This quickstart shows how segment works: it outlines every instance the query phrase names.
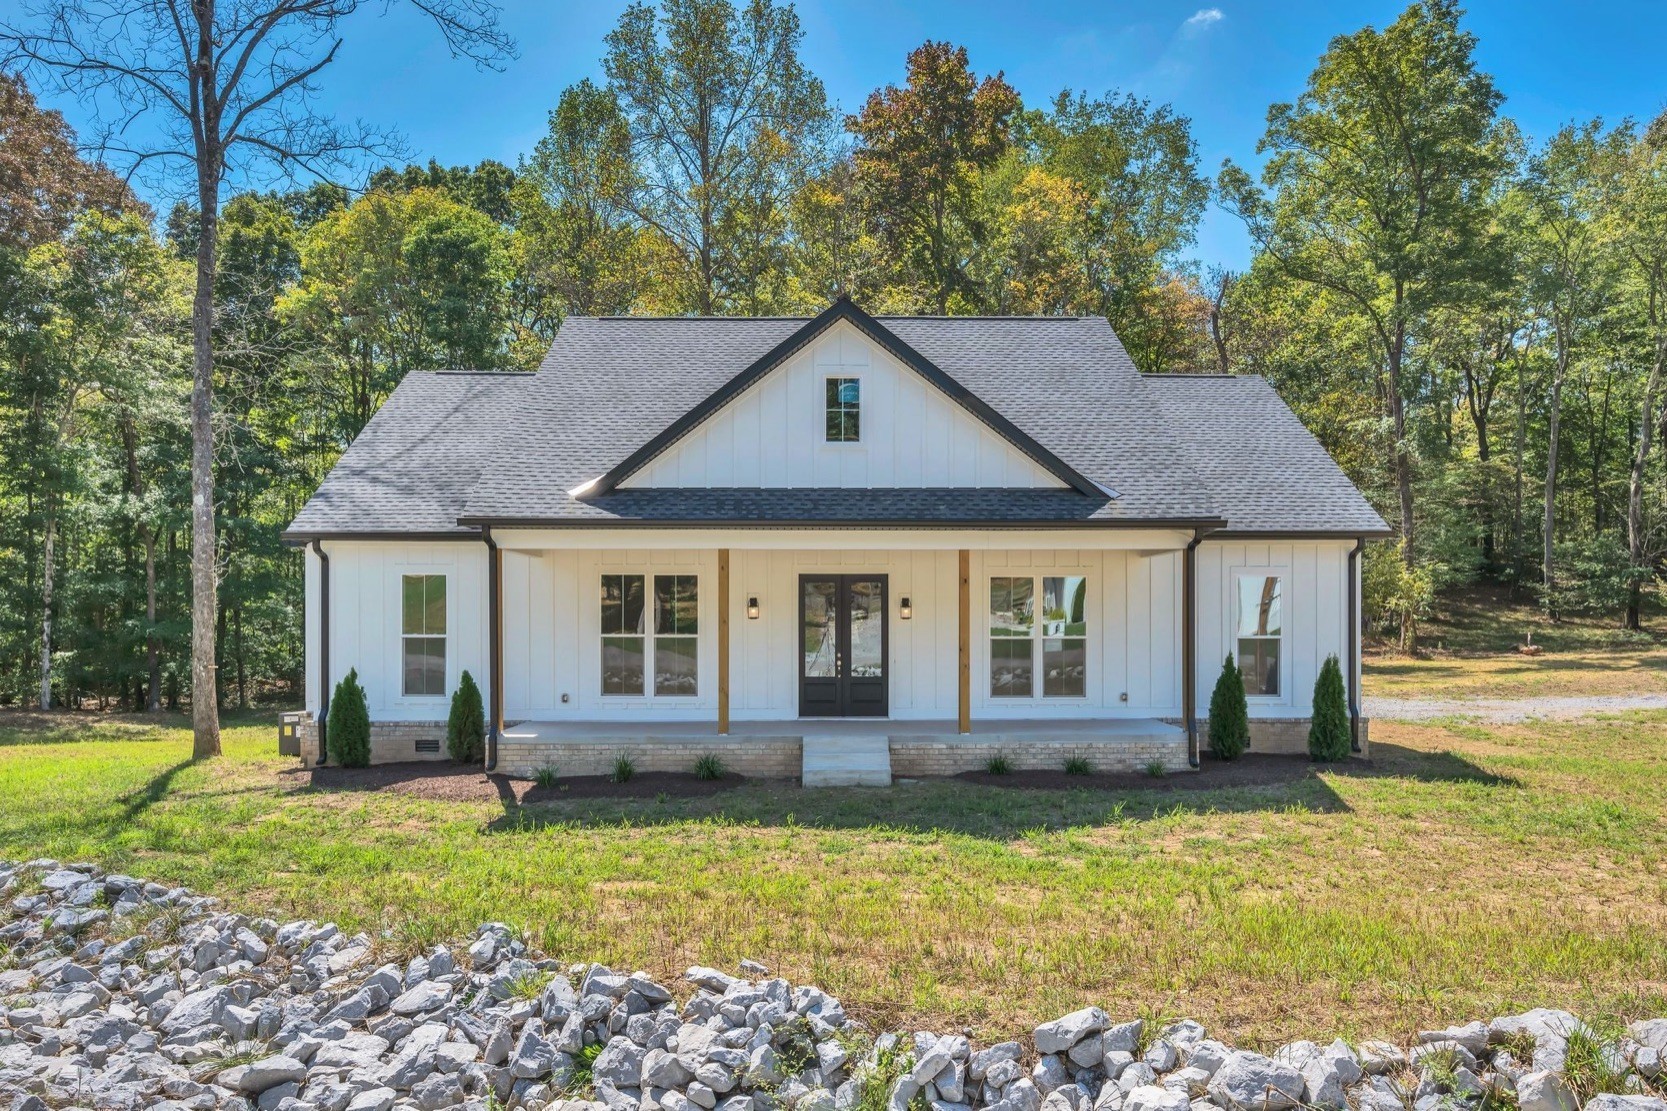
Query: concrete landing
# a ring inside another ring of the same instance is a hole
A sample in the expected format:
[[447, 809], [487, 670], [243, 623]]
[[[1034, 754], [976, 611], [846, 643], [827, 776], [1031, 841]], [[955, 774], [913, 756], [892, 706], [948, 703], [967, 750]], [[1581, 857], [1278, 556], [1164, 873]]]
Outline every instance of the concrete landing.
[[803, 787], [889, 786], [892, 782], [889, 738], [885, 735], [818, 735], [807, 733], [803, 735], [801, 783]]

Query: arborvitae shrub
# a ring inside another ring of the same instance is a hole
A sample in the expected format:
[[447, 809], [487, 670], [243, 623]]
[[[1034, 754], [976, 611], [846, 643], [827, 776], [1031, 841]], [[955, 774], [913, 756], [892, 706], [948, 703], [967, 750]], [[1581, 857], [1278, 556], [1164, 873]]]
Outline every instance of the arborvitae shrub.
[[1312, 714], [1308, 743], [1311, 759], [1318, 761], [1335, 761], [1348, 758], [1351, 746], [1349, 715], [1344, 684], [1337, 655], [1327, 657], [1321, 669], [1314, 688]]
[[356, 669], [351, 670], [338, 684], [332, 697], [327, 719], [327, 747], [331, 760], [345, 767], [363, 767], [368, 765], [370, 757], [370, 722], [365, 694], [358, 680]]
[[1248, 707], [1242, 675], [1231, 654], [1228, 654], [1211, 697], [1208, 722], [1208, 738], [1212, 753], [1224, 760], [1234, 760], [1249, 747]]
[[465, 669], [461, 676], [460, 683], [452, 698], [447, 728], [447, 747], [452, 760], [465, 763], [477, 763], [483, 761], [485, 724], [481, 692], [469, 672]]

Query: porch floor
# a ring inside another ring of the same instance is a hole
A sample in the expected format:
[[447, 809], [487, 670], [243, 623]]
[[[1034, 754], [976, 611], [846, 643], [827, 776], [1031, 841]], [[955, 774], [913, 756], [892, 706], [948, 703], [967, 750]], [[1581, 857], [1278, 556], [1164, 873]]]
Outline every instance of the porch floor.
[[[908, 720], [874, 717], [866, 718], [800, 718], [759, 721], [731, 721], [729, 738], [802, 738], [808, 734], [820, 737], [886, 737], [929, 739], [937, 743], [953, 743], [958, 739], [984, 745], [997, 736], [1042, 741], [1057, 737], [1061, 742], [1082, 743], [1087, 740], [1181, 736], [1183, 729], [1156, 718], [1048, 719], [996, 719], [972, 721], [970, 736], [959, 733], [954, 719]], [[525, 721], [506, 727], [502, 739], [534, 743], [640, 743], [657, 739], [718, 738], [717, 722], [621, 721]]]

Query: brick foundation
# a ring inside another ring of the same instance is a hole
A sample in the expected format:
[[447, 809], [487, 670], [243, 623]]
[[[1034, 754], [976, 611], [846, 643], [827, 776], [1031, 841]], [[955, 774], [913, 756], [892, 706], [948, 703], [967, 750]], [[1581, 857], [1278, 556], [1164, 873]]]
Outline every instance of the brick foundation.
[[[1308, 751], [1308, 733], [1312, 719], [1306, 718], [1272, 719], [1253, 718], [1250, 722], [1250, 743], [1248, 751], [1255, 753], [1307, 755]], [[1369, 720], [1362, 717], [1359, 723], [1360, 758], [1369, 758]], [[1198, 727], [1201, 748], [1208, 749], [1208, 718], [1200, 718]]]
[[1185, 732], [1169, 737], [1110, 737], [1097, 740], [1079, 735], [1060, 739], [1028, 739], [1010, 736], [973, 736], [941, 741], [895, 737], [890, 742], [893, 777], [951, 776], [965, 772], [984, 770], [993, 757], [1003, 755], [1013, 769], [1023, 771], [1043, 770], [1060, 771], [1068, 759], [1085, 758], [1096, 772], [1145, 772], [1155, 761], [1168, 773], [1189, 770]]
[[802, 749], [800, 737], [698, 738], [674, 737], [608, 738], [554, 742], [531, 742], [500, 740], [498, 748], [498, 770], [511, 776], [532, 777], [539, 769], [553, 768], [558, 776], [591, 776], [611, 774], [619, 756], [629, 756], [638, 772], [693, 772], [696, 761], [705, 754], [717, 755], [728, 770], [756, 778], [798, 778], [802, 768]]
[[[373, 722], [371, 726], [371, 745], [370, 760], [371, 764], [449, 759], [445, 744], [447, 723], [443, 721], [421, 722]], [[302, 718], [297, 730], [303, 765], [311, 767], [317, 762], [319, 723], [309, 714]], [[428, 742], [421, 747], [432, 750], [419, 750], [419, 742]]]

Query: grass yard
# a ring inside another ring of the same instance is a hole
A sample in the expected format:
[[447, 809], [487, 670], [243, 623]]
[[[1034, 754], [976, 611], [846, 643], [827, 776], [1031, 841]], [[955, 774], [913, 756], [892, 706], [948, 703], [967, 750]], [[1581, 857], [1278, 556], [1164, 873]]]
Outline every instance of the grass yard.
[[[1399, 698], [1523, 698], [1537, 696], [1602, 696], [1667, 692], [1667, 614], [1647, 612], [1644, 632], [1627, 632], [1614, 619], [1571, 616], [1552, 623], [1534, 602], [1513, 601], [1501, 590], [1481, 590], [1441, 600], [1436, 617], [1420, 629], [1420, 653], [1414, 657], [1396, 651], [1391, 643], [1369, 644], [1363, 666], [1363, 689], [1369, 694]], [[1515, 649], [1530, 640], [1544, 650], [1540, 656], [1522, 656]]]
[[460, 933], [489, 917], [510, 921], [551, 954], [670, 974], [695, 961], [728, 967], [748, 955], [795, 979], [819, 982], [884, 1024], [970, 1025], [985, 1036], [1009, 1033], [1093, 1000], [1119, 1013], [1185, 1013], [1255, 1045], [1301, 1036], [1391, 1034], [1541, 1003], [1629, 1015], [1667, 1013], [1667, 714], [1640, 714], [1596, 722], [1494, 727], [1374, 724], [1375, 767], [1313, 773], [1304, 764], [1283, 785], [1203, 791], [1023, 791], [948, 780], [870, 791], [808, 792], [760, 783], [702, 798], [577, 800], [525, 807], [494, 797], [446, 803], [388, 791], [317, 790], [276, 748], [270, 721], [230, 728], [225, 759], [193, 766], [183, 721], [161, 727], [120, 719], [0, 717], [0, 857], [81, 859], [222, 894], [242, 909], [331, 918], [347, 927], [385, 930], [395, 951]]

